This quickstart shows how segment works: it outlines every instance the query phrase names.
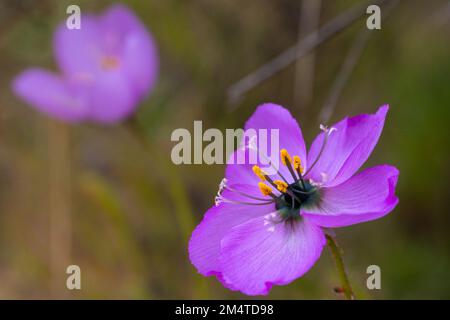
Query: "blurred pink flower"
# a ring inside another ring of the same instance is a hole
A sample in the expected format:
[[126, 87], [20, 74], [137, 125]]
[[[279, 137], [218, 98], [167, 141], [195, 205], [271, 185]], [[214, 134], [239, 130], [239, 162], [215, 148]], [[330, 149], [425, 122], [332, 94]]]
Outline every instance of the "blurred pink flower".
[[63, 22], [57, 29], [53, 38], [54, 53], [61, 72], [55, 73], [39, 68], [28, 69], [14, 79], [13, 88], [15, 93], [36, 109], [58, 119], [70, 122], [88, 121], [104, 123], [113, 123], [124, 119], [133, 113], [144, 96], [150, 92], [155, 83], [158, 70], [158, 61], [157, 50], [152, 37], [145, 27], [131, 11], [122, 5], [114, 5], [99, 16], [81, 13], [81, 29], [69, 30]]
[[265, 155], [253, 144], [245, 143], [233, 154], [233, 159], [246, 159], [246, 164], [227, 164], [226, 174], [214, 206], [207, 211], [202, 221], [193, 232], [189, 245], [189, 253], [191, 261], [202, 275], [208, 276], [215, 275], [227, 288], [240, 291], [248, 295], [267, 294], [273, 285], [285, 285], [307, 272], [319, 258], [326, 242], [323, 229], [347, 226], [380, 218], [394, 209], [398, 202], [395, 192], [399, 172], [394, 166], [384, 165], [372, 167], [355, 174], [371, 153], [377, 142], [382, 131], [388, 106], [383, 106], [374, 114], [366, 114], [344, 119], [330, 128], [322, 127], [323, 132], [317, 136], [308, 152], [299, 125], [287, 110], [275, 104], [264, 104], [259, 107], [246, 123], [245, 129], [279, 129], [282, 166], [269, 174], [260, 169], [263, 163], [253, 166], [248, 163], [250, 159], [269, 159], [270, 163], [278, 163], [278, 154]]

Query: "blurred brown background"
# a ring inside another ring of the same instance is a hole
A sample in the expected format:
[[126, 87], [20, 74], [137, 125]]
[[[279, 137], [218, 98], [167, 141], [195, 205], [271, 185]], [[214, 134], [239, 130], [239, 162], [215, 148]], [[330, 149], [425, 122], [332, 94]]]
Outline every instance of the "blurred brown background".
[[[401, 169], [397, 192], [401, 202], [392, 213], [381, 220], [337, 230], [352, 284], [359, 298], [450, 298], [450, 228], [449, 191], [450, 23], [450, 1], [401, 1], [382, 24], [382, 30], [372, 31], [362, 43], [357, 41], [366, 25], [364, 17], [315, 49], [311, 54], [270, 77], [233, 104], [228, 104], [227, 89], [241, 78], [270, 61], [313, 30], [359, 2], [355, 0], [263, 0], [121, 1], [134, 10], [155, 36], [161, 56], [160, 80], [154, 92], [140, 107], [137, 116], [152, 151], [148, 153], [123, 125], [103, 127], [90, 124], [67, 126], [36, 112], [13, 95], [10, 87], [13, 77], [28, 66], [40, 66], [56, 70], [51, 47], [52, 33], [57, 24], [67, 17], [65, 10], [73, 1], [0, 0], [0, 298], [126, 298], [137, 299], [160, 298], [246, 298], [241, 294], [227, 291], [213, 278], [204, 278], [197, 274], [187, 256], [187, 242], [191, 232], [213, 200], [224, 171], [223, 165], [173, 166], [170, 161], [170, 133], [177, 128], [192, 128], [194, 120], [202, 120], [204, 128], [240, 128], [259, 103], [270, 101], [284, 105], [298, 118], [308, 142], [314, 138], [337, 76], [350, 48], [360, 46], [362, 55], [353, 60], [354, 68], [336, 95], [337, 100], [329, 124], [347, 115], [374, 112], [380, 104], [389, 103], [391, 107], [382, 137], [367, 165], [390, 163]], [[322, 257], [307, 275], [287, 286], [274, 288], [268, 297], [278, 299], [337, 298], [332, 289], [338, 282], [332, 258], [326, 248]], [[65, 267], [70, 264], [80, 265], [82, 274], [82, 291], [68, 291], [65, 287]], [[366, 287], [366, 267], [372, 264], [380, 265], [382, 272], [382, 291], [369, 291]], [[112, 1], [76, 1], [83, 12], [102, 12]]]

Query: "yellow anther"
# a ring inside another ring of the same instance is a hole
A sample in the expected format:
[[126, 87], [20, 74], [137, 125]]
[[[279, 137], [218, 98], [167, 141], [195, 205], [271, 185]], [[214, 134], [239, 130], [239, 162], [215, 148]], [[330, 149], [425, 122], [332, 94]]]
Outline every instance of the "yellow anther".
[[263, 181], [267, 180], [266, 179], [265, 174], [261, 169], [259, 166], [255, 165], [252, 169], [255, 175], [256, 175]]
[[285, 182], [280, 180], [276, 180], [273, 182], [277, 185], [277, 189], [281, 192], [283, 193], [287, 192], [288, 184]]
[[303, 174], [304, 169], [302, 165], [301, 164], [301, 158], [298, 156], [294, 156], [293, 158], [294, 168], [296, 171], [300, 171], [301, 174]]
[[281, 160], [284, 165], [287, 165], [287, 163], [292, 163], [292, 161], [291, 157], [286, 149], [282, 149], [280, 152]]
[[268, 196], [268, 195], [272, 194], [272, 189], [268, 186], [262, 182], [260, 182], [259, 181], [258, 186], [261, 192], [264, 196]]

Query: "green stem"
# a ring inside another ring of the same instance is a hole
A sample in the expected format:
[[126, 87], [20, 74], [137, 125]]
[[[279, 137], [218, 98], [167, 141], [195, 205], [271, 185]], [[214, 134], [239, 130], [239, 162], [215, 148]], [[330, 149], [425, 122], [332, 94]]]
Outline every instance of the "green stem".
[[342, 255], [342, 251], [333, 237], [329, 235], [326, 235], [327, 243], [329, 247], [336, 264], [338, 275], [340, 279], [342, 286], [342, 290], [344, 295], [346, 299], [351, 300], [355, 299], [353, 291], [351, 286], [346, 272]]

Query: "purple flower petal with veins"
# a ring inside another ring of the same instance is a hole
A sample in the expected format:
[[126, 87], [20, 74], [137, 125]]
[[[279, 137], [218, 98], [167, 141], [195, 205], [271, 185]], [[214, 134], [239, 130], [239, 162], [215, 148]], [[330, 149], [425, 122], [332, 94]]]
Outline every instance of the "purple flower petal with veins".
[[[285, 285], [306, 273], [318, 259], [326, 242], [323, 228], [347, 226], [380, 218], [394, 209], [398, 202], [395, 192], [399, 172], [395, 167], [387, 165], [375, 166], [355, 174], [367, 159], [378, 141], [389, 106], [381, 106], [377, 113], [346, 118], [330, 128], [322, 127], [323, 132], [319, 134], [307, 153], [300, 127], [287, 110], [275, 104], [262, 104], [247, 122], [245, 129], [279, 129], [282, 164], [275, 173], [266, 173], [258, 165], [240, 164], [228, 164], [225, 178], [220, 187], [215, 206], [209, 209], [201, 222], [193, 232], [189, 244], [189, 254], [191, 261], [202, 275], [209, 276], [214, 275], [227, 288], [240, 291], [248, 295], [266, 295], [273, 285]], [[235, 152], [248, 160], [251, 152], [261, 152], [245, 144]], [[274, 155], [264, 155], [273, 162]]]
[[29, 69], [17, 76], [13, 83], [13, 89], [16, 94], [36, 109], [58, 119], [70, 122], [89, 121], [103, 123], [113, 123], [124, 119], [133, 113], [141, 100], [150, 92], [155, 83], [158, 70], [158, 59], [156, 47], [152, 37], [145, 27], [130, 10], [121, 5], [114, 5], [101, 15], [82, 14], [81, 29], [69, 30], [63, 22], [57, 29], [53, 40], [55, 56], [60, 70], [59, 74], [40, 69]]

